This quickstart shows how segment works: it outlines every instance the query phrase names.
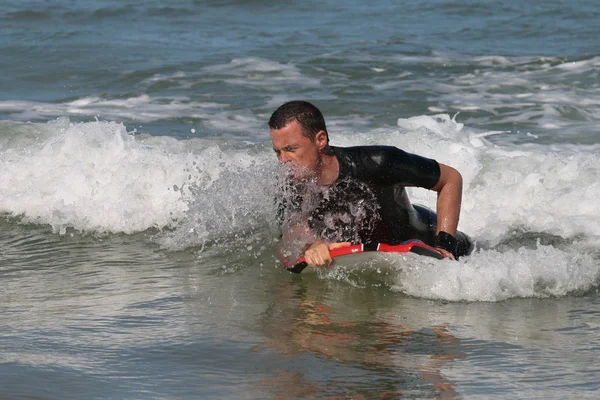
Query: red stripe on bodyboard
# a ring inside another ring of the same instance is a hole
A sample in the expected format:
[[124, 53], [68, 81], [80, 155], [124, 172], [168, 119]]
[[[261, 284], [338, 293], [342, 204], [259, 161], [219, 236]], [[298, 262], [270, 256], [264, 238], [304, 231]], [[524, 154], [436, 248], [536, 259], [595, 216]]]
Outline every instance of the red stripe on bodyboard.
[[[442, 259], [446, 257], [438, 250], [418, 240], [411, 240], [395, 245], [391, 245], [383, 243], [379, 243], [375, 246], [371, 245], [367, 247], [375, 250], [369, 250], [371, 251], [390, 252], [401, 253], [412, 252], [421, 255]], [[330, 256], [333, 258], [367, 251], [364, 244], [355, 244], [349, 246], [337, 248], [330, 251]], [[288, 260], [283, 261], [287, 269], [292, 272], [299, 273], [307, 266], [307, 264], [304, 257], [301, 257], [294, 263], [292, 267], [288, 267]]]

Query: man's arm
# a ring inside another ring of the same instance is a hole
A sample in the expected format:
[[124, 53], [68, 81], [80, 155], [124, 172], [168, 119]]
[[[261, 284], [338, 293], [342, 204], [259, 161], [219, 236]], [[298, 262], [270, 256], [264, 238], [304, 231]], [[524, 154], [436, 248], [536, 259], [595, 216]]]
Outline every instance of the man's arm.
[[329, 251], [337, 248], [352, 245], [348, 242], [334, 243], [316, 239], [312, 231], [304, 220], [301, 222], [297, 221], [295, 225], [285, 224], [282, 230], [283, 247], [286, 253], [291, 253], [296, 259], [300, 255], [304, 256], [305, 260], [309, 266], [329, 266], [332, 261]]
[[[457, 170], [449, 166], [440, 163], [440, 177], [437, 184], [431, 190], [438, 192], [437, 207], [437, 228], [436, 233], [439, 238], [444, 236], [442, 232], [455, 236], [459, 220], [462, 198], [462, 176]], [[447, 253], [447, 249], [441, 248], [440, 249]]]

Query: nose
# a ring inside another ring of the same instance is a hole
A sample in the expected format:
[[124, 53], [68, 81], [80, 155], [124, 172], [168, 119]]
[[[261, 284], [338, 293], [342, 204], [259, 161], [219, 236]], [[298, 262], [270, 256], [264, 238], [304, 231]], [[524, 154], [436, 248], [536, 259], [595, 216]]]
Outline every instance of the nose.
[[288, 155], [284, 152], [281, 152], [278, 157], [281, 164], [284, 164], [290, 161], [290, 159]]

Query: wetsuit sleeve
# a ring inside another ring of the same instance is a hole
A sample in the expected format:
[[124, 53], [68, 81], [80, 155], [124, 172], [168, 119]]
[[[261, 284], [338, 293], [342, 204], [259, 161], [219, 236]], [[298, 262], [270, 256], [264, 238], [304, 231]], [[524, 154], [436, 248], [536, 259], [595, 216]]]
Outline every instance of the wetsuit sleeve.
[[437, 161], [417, 155], [409, 153], [395, 147], [389, 146], [370, 146], [362, 148], [361, 160], [364, 167], [364, 171], [370, 173], [368, 179], [374, 183], [388, 185], [400, 184], [406, 186], [415, 186], [430, 189], [434, 187], [438, 182], [440, 177], [440, 168]]

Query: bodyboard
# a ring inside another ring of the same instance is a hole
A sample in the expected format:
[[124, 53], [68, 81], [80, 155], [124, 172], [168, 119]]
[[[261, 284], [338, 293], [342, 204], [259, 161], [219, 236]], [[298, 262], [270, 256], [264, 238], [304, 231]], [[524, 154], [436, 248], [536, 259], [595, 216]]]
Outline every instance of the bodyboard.
[[[437, 249], [424, 243], [419, 240], [410, 240], [398, 244], [392, 245], [381, 243], [353, 244], [349, 246], [337, 248], [329, 251], [332, 259], [338, 257], [367, 252], [407, 253], [409, 252], [424, 256], [430, 257], [438, 259], [443, 259], [447, 257]], [[283, 262], [289, 272], [300, 274], [308, 265], [303, 256], [291, 264]]]

